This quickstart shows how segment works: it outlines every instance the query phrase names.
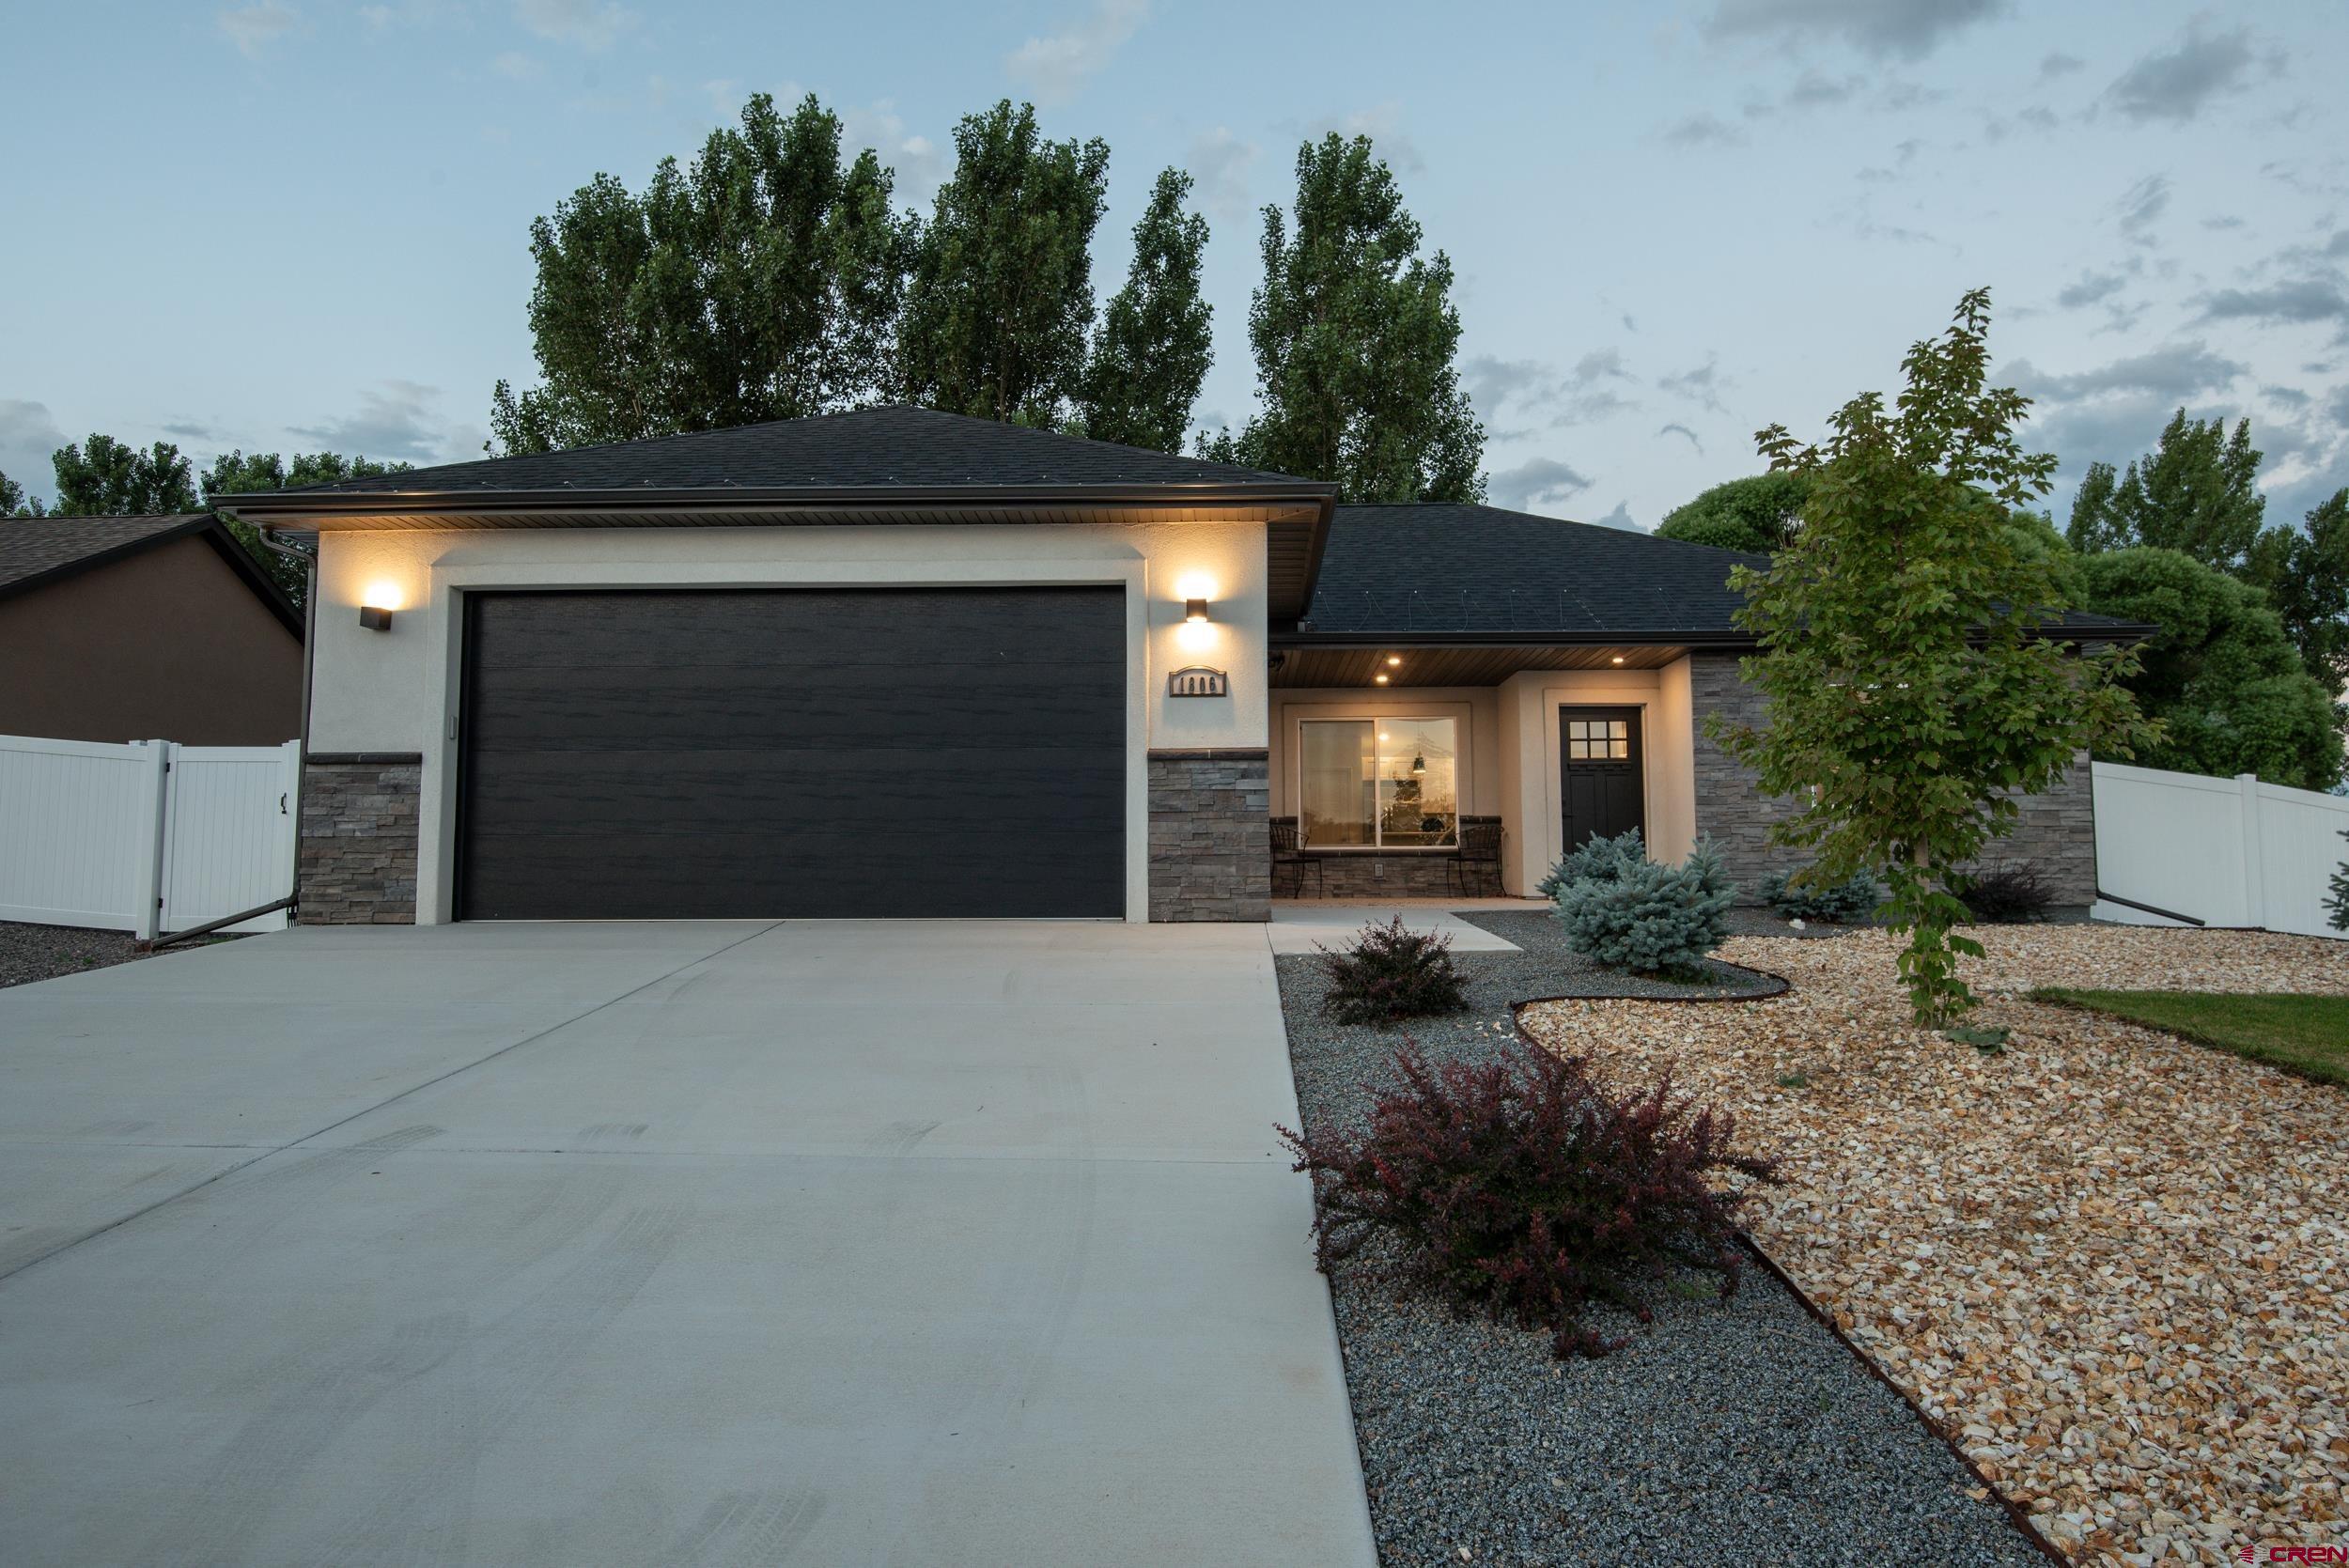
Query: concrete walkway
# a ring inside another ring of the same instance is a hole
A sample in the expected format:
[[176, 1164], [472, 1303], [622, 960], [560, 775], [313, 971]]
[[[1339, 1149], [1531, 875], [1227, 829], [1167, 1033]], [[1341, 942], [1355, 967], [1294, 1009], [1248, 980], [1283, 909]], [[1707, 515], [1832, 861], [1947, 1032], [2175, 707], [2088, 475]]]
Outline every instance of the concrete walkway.
[[1375, 1560], [1326, 1290], [1309, 1265], [1309, 1196], [1270, 1139], [1296, 1110], [1262, 927], [821, 923], [297, 930], [0, 993], [0, 1562], [1368, 1564]]
[[1310, 955], [1321, 947], [1336, 950], [1349, 945], [1367, 924], [1386, 924], [1399, 916], [1410, 931], [1450, 935], [1454, 952], [1518, 952], [1517, 945], [1458, 918], [1460, 911], [1547, 912], [1551, 907], [1548, 900], [1504, 898], [1411, 899], [1369, 903], [1320, 900], [1275, 900], [1268, 935], [1276, 955]]

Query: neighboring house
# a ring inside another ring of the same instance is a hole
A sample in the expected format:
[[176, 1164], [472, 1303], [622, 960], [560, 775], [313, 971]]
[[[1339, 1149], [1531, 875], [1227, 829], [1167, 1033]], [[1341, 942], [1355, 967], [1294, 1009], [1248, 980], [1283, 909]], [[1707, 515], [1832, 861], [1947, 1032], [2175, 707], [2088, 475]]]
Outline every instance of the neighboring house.
[[[1710, 832], [1749, 884], [1792, 859], [1763, 842], [1778, 809], [1702, 732], [1706, 714], [1754, 715], [1725, 577], [1742, 556], [1641, 535], [1474, 506], [1335, 506], [1329, 485], [903, 407], [399, 474], [227, 502], [247, 521], [319, 537], [320, 574], [303, 833], [305, 921], [568, 917], [999, 916], [1252, 921], [1268, 916], [1270, 820], [1295, 818], [1333, 894], [1441, 892], [1463, 822], [1499, 823], [1506, 887], [1528, 892], [1570, 840], [1638, 825], [1666, 858]], [[2066, 904], [2093, 897], [2092, 831], [2084, 762], [2064, 787], [2029, 801], [2009, 858], [2035, 860]], [[2080, 616], [2077, 637], [2130, 636], [2133, 629]]]
[[303, 672], [302, 616], [218, 520], [208, 515], [22, 519], [0, 522], [0, 733], [112, 743], [150, 737], [205, 746], [278, 746], [300, 733]]

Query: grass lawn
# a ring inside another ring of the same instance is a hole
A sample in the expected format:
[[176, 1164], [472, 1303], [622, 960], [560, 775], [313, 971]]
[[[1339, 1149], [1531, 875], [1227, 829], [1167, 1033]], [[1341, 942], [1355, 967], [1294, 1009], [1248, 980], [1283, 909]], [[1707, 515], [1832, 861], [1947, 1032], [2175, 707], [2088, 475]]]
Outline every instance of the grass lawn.
[[2331, 1083], [2349, 1086], [2349, 997], [2334, 995], [2253, 994], [2080, 989], [2050, 986], [2030, 992], [2034, 1000], [2084, 1008], [2167, 1031], [2203, 1044]]

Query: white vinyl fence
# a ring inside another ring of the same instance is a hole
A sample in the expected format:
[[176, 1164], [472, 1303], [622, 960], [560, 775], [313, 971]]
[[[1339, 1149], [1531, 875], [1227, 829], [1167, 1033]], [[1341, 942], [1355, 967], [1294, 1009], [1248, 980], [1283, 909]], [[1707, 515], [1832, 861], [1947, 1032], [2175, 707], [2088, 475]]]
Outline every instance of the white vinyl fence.
[[2252, 775], [2223, 779], [2097, 762], [2092, 767], [2099, 892], [2098, 916], [2133, 923], [2167, 924], [2112, 900], [2125, 900], [2217, 926], [2261, 927], [2280, 932], [2336, 937], [2324, 906], [2331, 873], [2349, 857], [2349, 799], [2264, 784]]
[[[161, 740], [113, 744], [0, 736], [0, 920], [132, 931], [144, 939], [201, 924], [285, 896], [290, 891], [296, 849], [300, 742], [263, 748], [192, 747]], [[228, 928], [243, 932], [283, 928], [287, 920], [282, 910]]]

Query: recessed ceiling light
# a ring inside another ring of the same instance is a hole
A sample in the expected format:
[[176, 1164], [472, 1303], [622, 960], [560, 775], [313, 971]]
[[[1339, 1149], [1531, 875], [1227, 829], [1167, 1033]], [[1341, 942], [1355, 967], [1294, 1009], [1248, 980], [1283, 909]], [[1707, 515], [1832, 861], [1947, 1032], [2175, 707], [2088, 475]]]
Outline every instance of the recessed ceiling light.
[[1612, 658], [1611, 662], [1615, 665], [1621, 665], [1625, 663], [1625, 657], [1621, 655], [1617, 655]]
[[1386, 661], [1390, 667], [1398, 666], [1402, 661], [1399, 656], [1389, 655]]
[[1390, 678], [1385, 673], [1379, 673], [1375, 677], [1375, 682], [1378, 684], [1387, 684]]

